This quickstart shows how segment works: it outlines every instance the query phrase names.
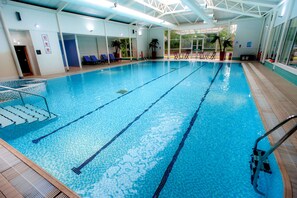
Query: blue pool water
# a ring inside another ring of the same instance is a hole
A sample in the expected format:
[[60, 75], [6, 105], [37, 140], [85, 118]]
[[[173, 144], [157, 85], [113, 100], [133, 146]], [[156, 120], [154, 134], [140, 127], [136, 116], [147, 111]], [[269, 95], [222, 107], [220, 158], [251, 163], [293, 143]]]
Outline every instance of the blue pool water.
[[[240, 64], [227, 64], [183, 61], [169, 62], [141, 62], [140, 63], [49, 80], [44, 95], [48, 100], [51, 111], [58, 115], [58, 119], [45, 122], [0, 129], [0, 137], [5, 140], [44, 169], [83, 197], [152, 197], [156, 195], [163, 197], [261, 197], [254, 192], [250, 180], [249, 159], [255, 139], [265, 132]], [[281, 175], [275, 159], [273, 155], [269, 157], [273, 174], [260, 174], [259, 187], [270, 197], [281, 197], [283, 193], [283, 185]], [[32, 98], [26, 98], [27, 102], [42, 107], [43, 102]], [[267, 139], [258, 146], [263, 149], [269, 149], [269, 143]], [[127, 94], [116, 93], [120, 90], [127, 90]]]

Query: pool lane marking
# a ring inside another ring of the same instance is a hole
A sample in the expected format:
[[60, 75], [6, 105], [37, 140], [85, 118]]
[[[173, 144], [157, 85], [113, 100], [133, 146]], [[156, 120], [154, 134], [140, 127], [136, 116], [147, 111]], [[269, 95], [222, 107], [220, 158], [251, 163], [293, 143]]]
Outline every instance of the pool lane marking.
[[197, 118], [202, 105], [206, 98], [210, 90], [210, 89], [216, 78], [223, 65], [222, 62], [219, 68], [211, 82], [208, 88], [201, 99], [199, 105], [191, 119], [191, 120], [187, 129], [183, 136], [183, 137], [178, 147], [173, 156], [171, 161], [167, 167], [159, 184], [153, 196], [153, 198], [157, 198], [165, 185], [172, 169], [179, 155], [192, 128]]
[[62, 126], [55, 130], [51, 132], [36, 139], [32, 140], [32, 142], [36, 144], [43, 139], [59, 131], [64, 128], [65, 128], [91, 114], [97, 111], [114, 102], [131, 93], [138, 89], [139, 89], [167, 75], [171, 73], [187, 66], [190, 62], [186, 62], [188, 63], [183, 66], [182, 66], [177, 69], [171, 71], [160, 76], [145, 83], [140, 86], [139, 86], [124, 94], [106, 103], [91, 111], [70, 122], [63, 126]]
[[155, 101], [147, 108], [140, 114], [124, 128], [119, 132], [109, 141], [102, 147], [90, 157], [86, 160], [79, 166], [77, 167], [72, 167], [74, 168], [70, 169], [78, 175], [81, 173], [81, 169], [85, 167], [88, 164], [98, 155], [111, 144], [121, 135], [129, 128], [138, 120], [142, 117], [141, 116], [145, 114], [150, 109], [158, 102], [163, 98], [176, 87], [185, 80], [196, 72], [206, 64], [206, 63], [196, 69], [181, 80], [168, 90]]

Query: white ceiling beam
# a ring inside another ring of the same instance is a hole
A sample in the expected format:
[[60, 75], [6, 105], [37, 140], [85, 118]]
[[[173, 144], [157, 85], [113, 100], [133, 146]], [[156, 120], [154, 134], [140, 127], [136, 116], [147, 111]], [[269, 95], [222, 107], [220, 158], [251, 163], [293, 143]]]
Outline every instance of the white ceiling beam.
[[147, 7], [155, 10], [159, 12], [164, 13], [164, 11], [150, 4], [145, 2], [146, 1], [140, 0], [134, 0], [134, 1]]
[[[118, 15], [116, 14], [112, 14], [108, 16], [104, 19], [107, 21], [108, 21], [114, 17]], [[127, 2], [126, 3], [128, 7], [134, 4], [135, 2], [132, 0], [130, 0]]]
[[187, 10], [189, 9], [185, 10], [179, 10], [167, 12], [164, 13], [157, 17], [162, 17], [167, 15], [172, 14], [182, 13], [191, 12], [191, 10]]
[[[154, 10], [151, 11], [147, 13], [144, 13], [150, 15], [154, 13], [156, 11]], [[136, 20], [132, 22], [131, 21], [130, 25], [135, 24], [140, 21]]]
[[63, 2], [63, 0], [59, 6], [56, 11], [58, 12], [56, 13], [60, 13], [68, 4], [68, 2]]
[[211, 6], [208, 7], [208, 8], [221, 11], [226, 12], [237, 14], [242, 15], [253, 17], [257, 18], [261, 18], [262, 16], [260, 15], [249, 13], [241, 11], [232, 10], [224, 8], [217, 7]]
[[251, 5], [264, 7], [273, 8], [277, 6], [278, 5], [270, 2], [271, 3], [264, 3], [260, 1], [243, 0], [228, 0], [230, 1], [238, 3], [248, 4]]
[[198, 16], [203, 20], [209, 24], [213, 24], [212, 19], [211, 20], [205, 12], [204, 8], [201, 7], [196, 1], [190, 0], [181, 0], [183, 4], [184, 3], [187, 6]]
[[119, 4], [115, 4], [112, 2], [105, 0], [96, 1], [90, 0], [64, 0], [67, 2], [75, 4], [86, 7], [89, 7], [95, 9], [99, 9], [108, 12], [116, 14], [123, 17], [131, 18], [137, 20], [164, 27], [169, 28], [176, 28], [176, 25], [173, 24], [164, 20], [160, 19], [157, 18], [144, 13]]
[[171, 13], [172, 18], [173, 18], [177, 25], [180, 25], [176, 17], [172, 14]]
[[193, 24], [193, 22], [189, 20], [189, 19], [182, 15], [177, 15], [179, 16], [187, 21], [188, 23]]

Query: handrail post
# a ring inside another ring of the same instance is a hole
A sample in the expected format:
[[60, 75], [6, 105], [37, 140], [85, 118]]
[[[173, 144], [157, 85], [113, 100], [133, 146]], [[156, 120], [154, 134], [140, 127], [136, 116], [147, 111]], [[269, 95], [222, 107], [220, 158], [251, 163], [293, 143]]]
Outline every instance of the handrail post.
[[292, 115], [288, 117], [273, 128], [258, 138], [257, 139], [255, 142], [254, 149], [255, 151], [257, 148], [258, 142], [267, 136], [280, 127], [289, 121], [295, 118], [297, 118], [297, 115]]
[[25, 105], [22, 94], [20, 93], [23, 93], [34, 96], [43, 98], [44, 102], [45, 102], [46, 108], [48, 112], [49, 116], [49, 118], [51, 118], [51, 114], [49, 108], [46, 98], [44, 96], [28, 92], [24, 91], [22, 91], [12, 88], [0, 85], [0, 87], [5, 89], [18, 92], [21, 98], [23, 105]]
[[260, 158], [257, 165], [256, 171], [254, 175], [253, 186], [255, 191], [264, 196], [265, 196], [265, 194], [257, 189], [257, 182], [259, 173], [264, 160], [275, 150], [287, 139], [296, 131], [297, 131], [297, 124], [289, 130], [276, 144], [261, 157]]
[[21, 93], [22, 92], [18, 92], [19, 94], [23, 105], [25, 105], [24, 100]]
[[48, 113], [49, 114], [49, 118], [51, 118], [51, 113], [50, 113], [47, 101], [45, 98], [43, 98], [45, 102]]
[[[268, 150], [262, 157], [260, 154], [259, 159], [258, 164], [257, 164], [255, 173], [253, 174], [253, 178], [252, 182], [254, 190], [258, 193], [264, 196], [266, 195], [262, 192], [258, 190], [257, 185], [258, 178], [261, 167], [263, 164], [264, 160], [266, 160], [269, 155], [273, 152], [287, 139], [295, 132], [297, 131], [297, 124], [294, 125], [279, 141], [275, 143], [273, 147]], [[257, 150], [257, 146], [260, 140], [261, 140], [283, 125], [287, 123], [289, 121], [295, 118], [297, 118], [297, 115], [291, 115], [267, 132], [258, 138], [257, 139], [255, 142], [254, 148], [253, 149], [253, 153]]]

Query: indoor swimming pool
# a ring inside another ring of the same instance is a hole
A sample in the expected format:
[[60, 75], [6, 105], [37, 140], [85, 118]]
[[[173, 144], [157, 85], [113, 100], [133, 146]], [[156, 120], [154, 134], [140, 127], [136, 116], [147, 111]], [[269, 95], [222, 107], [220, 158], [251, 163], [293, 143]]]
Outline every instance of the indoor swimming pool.
[[[50, 109], [58, 118], [42, 123], [33, 123], [0, 129], [0, 137], [6, 141], [63, 183], [83, 197], [246, 197], [261, 197], [254, 191], [250, 181], [250, 156], [255, 139], [265, 132], [242, 67], [240, 63], [217, 63], [182, 61], [157, 61], [153, 62], [143, 62], [58, 78], [48, 80], [43, 95], [47, 98]], [[283, 188], [282, 176], [273, 154], [269, 158], [273, 174], [260, 173], [259, 188], [266, 193], [267, 197], [283, 197]], [[25, 102], [44, 108], [42, 102], [34, 98], [26, 97]], [[271, 146], [266, 139], [258, 146], [266, 151]], [[0, 106], [21, 102], [17, 100], [12, 102], [0, 103]]]

